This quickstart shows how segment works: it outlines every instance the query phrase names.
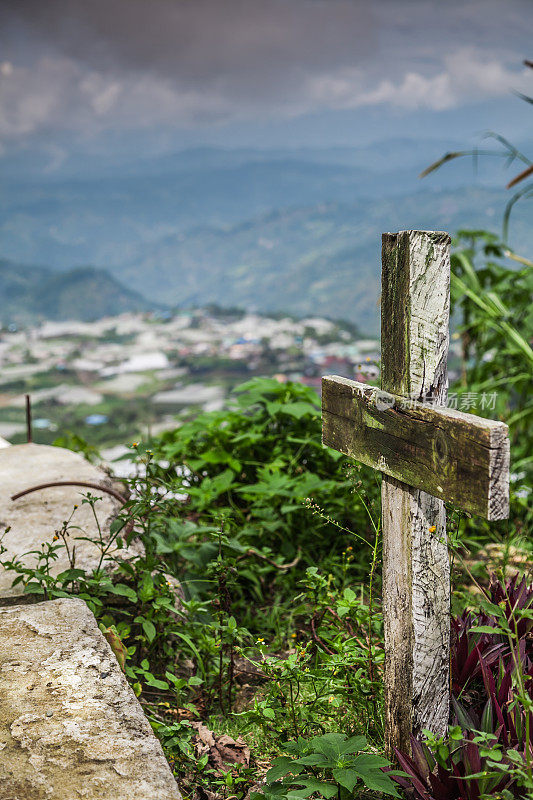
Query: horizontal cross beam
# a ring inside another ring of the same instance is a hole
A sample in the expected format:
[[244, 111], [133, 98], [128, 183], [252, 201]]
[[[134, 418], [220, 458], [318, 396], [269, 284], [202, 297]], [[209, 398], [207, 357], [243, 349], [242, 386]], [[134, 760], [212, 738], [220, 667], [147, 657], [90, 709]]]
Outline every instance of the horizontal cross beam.
[[448, 408], [441, 408], [395, 396], [373, 387], [337, 376], [325, 376], [322, 381], [323, 443], [416, 489], [420, 489], [460, 508], [491, 520], [506, 519], [509, 509], [509, 451], [508, 428], [506, 424]]

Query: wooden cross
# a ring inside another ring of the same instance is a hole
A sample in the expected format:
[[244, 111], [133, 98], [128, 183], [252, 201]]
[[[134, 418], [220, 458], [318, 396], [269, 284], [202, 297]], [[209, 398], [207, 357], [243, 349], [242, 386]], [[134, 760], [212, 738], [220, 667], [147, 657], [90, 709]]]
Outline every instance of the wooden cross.
[[411, 733], [418, 734], [425, 728], [440, 736], [446, 732], [449, 718], [450, 650], [450, 576], [444, 501], [493, 521], [508, 517], [509, 475], [509, 442], [507, 425], [446, 407], [449, 327], [450, 237], [442, 232], [407, 231], [383, 235], [381, 315], [381, 390], [334, 375], [322, 378], [323, 443], [382, 472], [383, 609], [385, 640], [385, 730], [387, 751], [392, 754], [394, 746], [409, 753]]

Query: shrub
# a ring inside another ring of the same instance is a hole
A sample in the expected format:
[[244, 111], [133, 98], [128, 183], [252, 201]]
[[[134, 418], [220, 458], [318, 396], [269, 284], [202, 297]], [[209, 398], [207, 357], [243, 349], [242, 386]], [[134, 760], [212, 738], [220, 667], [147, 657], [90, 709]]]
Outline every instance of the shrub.
[[[216, 532], [223, 526], [225, 551], [232, 554], [238, 564], [238, 582], [242, 596], [257, 602], [271, 601], [277, 594], [289, 600], [307, 568], [320, 562], [323, 569], [338, 572], [343, 550], [353, 540], [352, 530], [363, 543], [352, 566], [354, 579], [366, 575], [372, 551], [364, 545], [373, 539], [372, 528], [363, 504], [354, 491], [354, 480], [348, 475], [349, 459], [321, 445], [321, 420], [318, 396], [313, 390], [295, 382], [282, 384], [270, 379], [255, 379], [237, 388], [232, 404], [227, 410], [202, 414], [173, 431], [164, 434], [153, 444], [154, 456], [151, 468], [168, 490], [186, 499], [185, 503], [176, 504], [173, 514], [159, 517], [159, 529], [153, 529], [157, 549], [173, 567], [174, 573], [182, 575], [187, 591], [193, 594], [205, 590], [205, 571], [220, 552]], [[377, 481], [372, 477], [368, 482], [373, 499], [377, 497]], [[308, 498], [312, 503], [314, 515], [307, 506]]]

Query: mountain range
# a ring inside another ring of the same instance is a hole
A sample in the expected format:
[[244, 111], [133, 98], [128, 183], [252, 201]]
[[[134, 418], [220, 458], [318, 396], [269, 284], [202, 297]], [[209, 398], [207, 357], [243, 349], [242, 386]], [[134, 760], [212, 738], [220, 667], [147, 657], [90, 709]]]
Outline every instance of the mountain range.
[[[476, 176], [468, 159], [458, 161], [420, 182], [418, 172], [457, 143], [412, 140], [389, 140], [360, 148], [261, 150], [204, 148], [107, 162], [102, 158], [69, 157], [57, 166], [49, 165], [40, 154], [27, 154], [26, 163], [0, 163], [4, 178], [0, 195], [2, 253], [16, 263], [43, 264], [76, 282], [82, 278], [71, 266], [90, 263], [99, 268], [83, 280], [103, 283], [93, 309], [158, 303], [176, 307], [214, 302], [220, 305], [347, 318], [369, 333], [377, 332], [381, 232], [409, 228], [445, 230], [472, 227], [499, 230], [508, 195], [502, 187], [507, 179], [497, 159], [485, 159]], [[38, 303], [39, 313], [87, 315], [81, 296], [74, 291], [65, 305], [47, 290], [38, 297], [19, 296], [19, 305]], [[511, 243], [521, 253], [531, 252], [533, 241], [527, 204], [517, 204], [512, 218]]]
[[33, 324], [44, 319], [65, 320], [75, 318], [86, 322], [128, 311], [143, 311], [153, 308], [156, 304], [147, 301], [139, 294], [126, 288], [104, 270], [91, 267], [82, 267], [62, 272], [53, 271], [42, 267], [24, 265], [0, 258], [0, 321], [4, 324], [18, 323]]

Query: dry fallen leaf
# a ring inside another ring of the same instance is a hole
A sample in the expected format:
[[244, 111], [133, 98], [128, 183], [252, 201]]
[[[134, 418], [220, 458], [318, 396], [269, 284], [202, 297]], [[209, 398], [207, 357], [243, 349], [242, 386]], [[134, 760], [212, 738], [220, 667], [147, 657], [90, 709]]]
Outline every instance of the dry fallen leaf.
[[237, 740], [225, 734], [217, 736], [203, 723], [194, 721], [189, 724], [198, 731], [194, 740], [195, 754], [199, 758], [208, 753], [210, 765], [220, 771], [227, 772], [235, 764], [241, 764], [248, 768], [250, 760], [250, 750], [243, 738], [239, 736]]

